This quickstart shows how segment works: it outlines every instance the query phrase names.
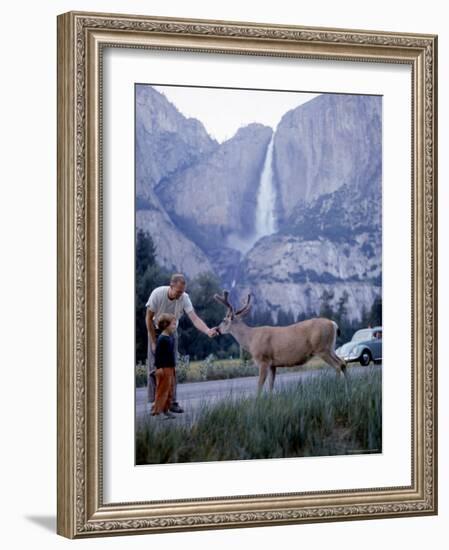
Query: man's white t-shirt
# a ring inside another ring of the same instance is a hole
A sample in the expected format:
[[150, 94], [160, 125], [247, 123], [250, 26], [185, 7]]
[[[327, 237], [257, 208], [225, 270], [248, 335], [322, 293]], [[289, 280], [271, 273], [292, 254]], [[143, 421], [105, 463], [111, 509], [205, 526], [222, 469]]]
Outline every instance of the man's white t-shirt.
[[165, 313], [173, 314], [175, 317], [178, 324], [180, 318], [184, 312], [188, 314], [194, 310], [192, 303], [189, 296], [185, 291], [180, 298], [172, 300], [168, 297], [169, 286], [160, 286], [152, 291], [146, 305], [147, 308], [154, 312], [154, 323], [157, 325], [160, 316]]

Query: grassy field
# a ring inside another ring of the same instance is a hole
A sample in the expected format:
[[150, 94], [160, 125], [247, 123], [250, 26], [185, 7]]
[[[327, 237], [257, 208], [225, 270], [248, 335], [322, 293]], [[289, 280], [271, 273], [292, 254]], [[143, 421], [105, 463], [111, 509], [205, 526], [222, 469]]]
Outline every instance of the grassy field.
[[[215, 380], [228, 379], [249, 376], [254, 376], [258, 374], [258, 368], [250, 361], [243, 362], [239, 359], [207, 359], [203, 361], [192, 361], [187, 364], [181, 363], [177, 366], [177, 379], [178, 383], [191, 382], [197, 382], [205, 380]], [[289, 367], [289, 372], [326, 367], [325, 363], [320, 358], [312, 358], [306, 365], [299, 367]], [[145, 365], [138, 365], [136, 368], [136, 387], [142, 387], [146, 385], [147, 379], [146, 369]]]
[[136, 433], [136, 464], [194, 462], [312, 456], [322, 456], [382, 452], [382, 391], [381, 368], [368, 368], [360, 374], [351, 377], [348, 392], [343, 377], [336, 378], [335, 373], [324, 370], [313, 376], [308, 377], [287, 389], [273, 394], [263, 394], [259, 397], [231, 397], [215, 405], [203, 404], [196, 422], [192, 426], [149, 417], [138, 421]]

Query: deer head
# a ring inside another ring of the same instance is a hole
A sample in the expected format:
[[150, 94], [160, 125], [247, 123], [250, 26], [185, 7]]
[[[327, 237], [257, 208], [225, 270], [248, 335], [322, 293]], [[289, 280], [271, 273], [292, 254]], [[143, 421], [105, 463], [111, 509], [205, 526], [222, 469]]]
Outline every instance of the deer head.
[[232, 305], [229, 301], [229, 292], [225, 290], [222, 296], [215, 294], [214, 297], [215, 300], [223, 305], [227, 308], [227, 312], [224, 318], [220, 324], [217, 329], [220, 334], [225, 334], [230, 332], [232, 324], [238, 321], [248, 313], [250, 309], [251, 294], [248, 294], [246, 303], [242, 306], [239, 310], [235, 311]]

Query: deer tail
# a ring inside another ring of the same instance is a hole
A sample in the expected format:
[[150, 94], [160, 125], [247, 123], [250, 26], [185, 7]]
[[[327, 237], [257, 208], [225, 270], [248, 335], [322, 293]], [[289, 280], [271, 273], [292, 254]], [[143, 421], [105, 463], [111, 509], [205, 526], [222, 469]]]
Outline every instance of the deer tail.
[[334, 348], [336, 343], [336, 338], [341, 335], [341, 332], [339, 327], [336, 322], [332, 321], [333, 324], [335, 329], [333, 342]]

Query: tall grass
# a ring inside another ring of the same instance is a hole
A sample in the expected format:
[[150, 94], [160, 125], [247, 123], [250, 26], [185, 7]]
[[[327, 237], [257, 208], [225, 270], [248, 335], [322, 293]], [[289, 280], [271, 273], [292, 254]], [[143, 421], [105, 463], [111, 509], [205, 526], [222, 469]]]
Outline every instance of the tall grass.
[[381, 368], [367, 368], [359, 374], [350, 373], [349, 390], [343, 378], [338, 379], [333, 372], [322, 371], [301, 381], [287, 389], [270, 394], [263, 394], [259, 397], [236, 397], [230, 394], [228, 399], [215, 403], [203, 402], [192, 425], [150, 417], [140, 420], [137, 425], [136, 436], [136, 464], [258, 459], [307, 456], [325, 456], [369, 452], [382, 452], [382, 438]]

